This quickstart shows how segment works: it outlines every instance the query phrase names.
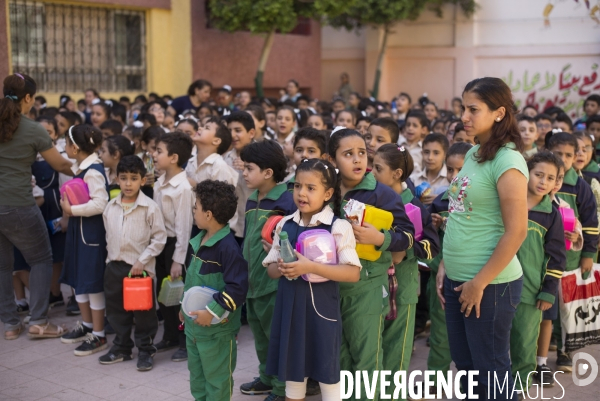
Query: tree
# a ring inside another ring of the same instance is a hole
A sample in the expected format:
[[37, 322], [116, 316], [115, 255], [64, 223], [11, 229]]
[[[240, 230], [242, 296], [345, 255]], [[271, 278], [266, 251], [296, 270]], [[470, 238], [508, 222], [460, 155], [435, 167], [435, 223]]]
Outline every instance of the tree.
[[263, 77], [265, 69], [273, 44], [276, 32], [281, 33], [287, 33], [293, 30], [298, 23], [298, 19], [302, 17], [319, 19], [326, 15], [332, 17], [341, 13], [358, 1], [356, 0], [210, 0], [209, 4], [211, 21], [218, 29], [229, 32], [246, 31], [264, 36], [264, 42], [255, 78], [255, 85], [258, 97], [263, 97]]
[[387, 39], [393, 25], [397, 22], [403, 20], [416, 20], [427, 6], [436, 13], [438, 17], [443, 17], [442, 8], [445, 3], [458, 5], [466, 16], [470, 16], [475, 12], [477, 5], [474, 0], [363, 0], [356, 3], [341, 15], [327, 17], [327, 23], [336, 28], [344, 28], [357, 31], [366, 26], [370, 26], [383, 30], [383, 37], [380, 45], [373, 88], [371, 94], [374, 98], [378, 97], [381, 69], [387, 45]]

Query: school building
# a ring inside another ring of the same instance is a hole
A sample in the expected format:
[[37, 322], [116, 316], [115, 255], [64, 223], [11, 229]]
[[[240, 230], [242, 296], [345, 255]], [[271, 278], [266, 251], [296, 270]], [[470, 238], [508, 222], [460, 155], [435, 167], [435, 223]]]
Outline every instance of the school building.
[[[3, 0], [0, 7], [0, 32], [8, 32], [0, 37], [0, 77], [18, 71], [31, 75], [38, 84], [38, 92], [46, 97], [50, 104], [58, 105], [58, 97], [64, 92], [76, 99], [82, 98], [85, 88], [95, 88], [106, 98], [152, 92], [177, 96], [185, 94], [188, 86], [193, 80], [201, 78], [209, 80], [216, 88], [226, 84], [237, 90], [254, 89], [254, 80], [264, 39], [248, 32], [225, 33], [211, 27], [206, 0]], [[320, 96], [320, 57], [321, 29], [317, 22], [305, 20], [289, 35], [276, 35], [264, 79], [265, 94], [274, 97], [292, 76], [298, 81], [303, 92], [313, 96]]]

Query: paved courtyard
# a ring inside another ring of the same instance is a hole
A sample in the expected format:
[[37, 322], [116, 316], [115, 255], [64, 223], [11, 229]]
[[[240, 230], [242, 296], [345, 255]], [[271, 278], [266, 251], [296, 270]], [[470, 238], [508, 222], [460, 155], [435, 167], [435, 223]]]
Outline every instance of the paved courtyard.
[[[75, 401], [114, 400], [118, 401], [193, 400], [189, 390], [189, 377], [186, 362], [175, 363], [170, 361], [171, 351], [155, 355], [154, 368], [148, 372], [137, 372], [136, 360], [105, 366], [98, 364], [97, 357], [102, 353], [84, 357], [73, 356], [73, 350], [77, 345], [62, 344], [59, 339], [33, 340], [22, 334], [18, 340], [7, 341], [0, 337], [0, 401], [15, 401], [52, 400]], [[248, 326], [243, 326], [239, 335], [237, 368], [234, 373], [234, 401], [261, 401], [265, 397], [244, 395], [239, 392], [239, 385], [253, 379], [257, 374], [258, 364], [254, 350], [252, 334]], [[565, 390], [563, 400], [571, 401], [599, 399], [600, 389], [600, 377], [589, 386], [581, 387], [574, 385], [570, 374], [562, 374], [557, 378]], [[424, 336], [416, 340], [416, 348], [411, 361], [410, 369], [425, 370], [428, 351]], [[50, 316], [53, 322], [72, 327], [79, 317], [66, 317], [65, 306], [51, 309]], [[544, 390], [544, 398], [562, 397], [563, 393], [561, 387], [557, 385], [553, 388]], [[600, 344], [584, 349], [600, 363]], [[555, 368], [555, 353], [550, 352], [549, 364], [551, 368]], [[156, 338], [162, 338], [162, 325]], [[307, 400], [321, 400], [320, 395]], [[110, 345], [113, 336], [108, 336]], [[535, 399], [542, 399], [539, 394]]]

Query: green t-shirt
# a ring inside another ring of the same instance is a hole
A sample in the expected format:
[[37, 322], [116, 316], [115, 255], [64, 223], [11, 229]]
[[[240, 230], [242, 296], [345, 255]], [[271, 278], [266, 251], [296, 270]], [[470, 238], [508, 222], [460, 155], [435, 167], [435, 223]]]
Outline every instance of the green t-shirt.
[[[479, 145], [475, 146], [467, 153], [463, 168], [448, 188], [449, 214], [443, 244], [446, 273], [450, 279], [463, 282], [470, 280], [476, 275], [490, 258], [505, 230], [503, 224], [497, 187], [498, 180], [507, 170], [516, 169], [528, 178], [528, 168], [522, 155], [516, 151], [514, 143], [509, 143], [500, 149], [493, 160], [478, 164], [474, 157], [479, 149]], [[518, 279], [522, 274], [522, 268], [515, 254], [509, 265], [490, 283], [495, 284], [508, 282]]]
[[16, 131], [9, 142], [0, 143], [0, 205], [7, 206], [31, 206], [36, 204], [32, 194], [31, 178], [32, 174], [32, 166], [38, 153], [51, 149], [53, 144], [46, 130], [38, 123], [22, 115]]

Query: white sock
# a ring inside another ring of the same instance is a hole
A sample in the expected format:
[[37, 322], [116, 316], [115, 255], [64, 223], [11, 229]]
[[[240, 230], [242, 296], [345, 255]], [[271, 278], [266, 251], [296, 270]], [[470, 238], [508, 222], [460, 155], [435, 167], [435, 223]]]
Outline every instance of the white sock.
[[537, 365], [539, 366], [546, 365], [547, 363], [547, 357], [545, 357], [537, 356]]
[[27, 306], [28, 304], [26, 299], [19, 299], [15, 302], [19, 305], [22, 306]]
[[103, 330], [101, 331], [94, 331], [91, 333], [98, 337], [105, 337], [105, 331]]
[[94, 328], [93, 327], [93, 324], [92, 323], [82, 322], [82, 325], [87, 328], [90, 329]]

